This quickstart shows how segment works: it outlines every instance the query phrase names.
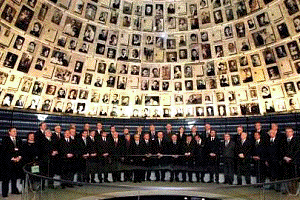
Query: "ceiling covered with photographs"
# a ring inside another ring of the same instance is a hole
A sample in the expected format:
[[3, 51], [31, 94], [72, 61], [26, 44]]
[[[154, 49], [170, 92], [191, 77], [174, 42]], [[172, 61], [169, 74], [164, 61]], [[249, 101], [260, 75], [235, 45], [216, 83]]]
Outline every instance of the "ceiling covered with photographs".
[[204, 117], [223, 117], [253, 115], [278, 112], [293, 112], [299, 109], [300, 83], [300, 51], [299, 47], [300, 17], [300, 3], [295, 0], [222, 0], [152, 1], [106, 0], [0, 0], [0, 99], [1, 107], [12, 109], [23, 109], [43, 112], [102, 117], [134, 117], [157, 118]]

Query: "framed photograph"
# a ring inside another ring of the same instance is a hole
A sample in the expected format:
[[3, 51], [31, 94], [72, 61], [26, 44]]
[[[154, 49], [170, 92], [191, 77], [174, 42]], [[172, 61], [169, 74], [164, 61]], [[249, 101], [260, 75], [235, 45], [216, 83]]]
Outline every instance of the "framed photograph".
[[65, 27], [64, 25], [63, 33], [64, 33], [72, 37], [74, 37], [78, 38], [82, 27], [82, 22], [76, 19], [72, 18], [68, 16], [65, 21]]
[[[252, 18], [250, 19], [248, 19], [247, 22], [248, 27], [250, 31], [257, 29], [256, 28], [256, 24], [254, 19]], [[257, 0], [253, 0], [255, 1]]]
[[292, 41], [292, 42], [287, 43], [287, 45], [289, 49], [292, 60], [298, 60], [300, 58], [300, 54], [299, 47], [296, 41]]
[[160, 97], [158, 96], [145, 96], [145, 106], [159, 106], [160, 104]]
[[10, 52], [7, 52], [7, 54], [3, 63], [3, 66], [6, 67], [13, 69], [15, 65], [18, 58], [18, 55]]
[[99, 10], [99, 15], [98, 20], [100, 24], [106, 24], [107, 23], [108, 15], [108, 10], [104, 8], [101, 7]]
[[284, 3], [288, 12], [289, 15], [292, 15], [298, 12], [299, 12], [299, 8], [297, 2], [295, 0], [287, 1], [289, 0], [284, 0]]
[[19, 71], [26, 73], [28, 73], [33, 59], [33, 56], [27, 53], [23, 53], [17, 69]]
[[24, 5], [23, 5], [21, 9], [18, 17], [15, 24], [16, 27], [24, 31], [27, 31], [29, 25], [33, 17], [34, 13], [34, 11], [33, 11]]
[[263, 99], [270, 98], [271, 98], [271, 94], [270, 87], [268, 86], [262, 86], [261, 89], [261, 95]]
[[60, 23], [62, 19], [63, 15], [63, 11], [57, 8], [55, 8], [53, 12], [52, 19], [51, 17], [51, 22], [57, 25], [60, 25]]
[[92, 20], [92, 22], [95, 18], [97, 11], [97, 6], [93, 4], [89, 3], [87, 3], [87, 5], [85, 13], [85, 18], [89, 20]]
[[280, 79], [280, 73], [278, 67], [279, 66], [271, 66], [273, 67], [268, 67], [267, 69], [269, 77], [271, 80], [278, 79]]
[[16, 9], [9, 5], [9, 4], [5, 4], [7, 5], [5, 6], [3, 11], [1, 15], [1, 18], [9, 23], [11, 23], [14, 18], [16, 13]]
[[8, 74], [4, 72], [0, 71], [0, 85], [5, 85], [6, 81], [8, 77]]
[[163, 80], [170, 80], [171, 78], [171, 66], [169, 65], [163, 65], [161, 69], [161, 75], [163, 76], [161, 76]]
[[260, 55], [258, 54], [254, 54], [252, 55], [251, 56], [251, 60], [253, 67], [256, 67], [261, 66], [261, 62]]
[[294, 83], [295, 82], [287, 82], [285, 83], [284, 84], [285, 90], [288, 96], [292, 96], [296, 94], [296, 89]]
[[68, 70], [64, 68], [60, 67], [56, 67], [55, 73], [54, 74], [54, 78], [55, 80], [64, 82], [68, 82], [70, 81], [71, 73], [72, 75], [71, 71]]

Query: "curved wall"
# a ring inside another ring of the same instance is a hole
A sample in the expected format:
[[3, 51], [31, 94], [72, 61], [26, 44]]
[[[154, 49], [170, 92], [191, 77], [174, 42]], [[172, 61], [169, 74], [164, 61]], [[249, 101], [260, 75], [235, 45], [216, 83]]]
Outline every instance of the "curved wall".
[[56, 0], [48, 1], [20, 0], [8, 1], [0, 0], [0, 45], [0, 80], [1, 94], [0, 98], [1, 106], [7, 108], [16, 108], [58, 113], [76, 114], [89, 116], [112, 117], [178, 118], [185, 117], [222, 117], [252, 115], [277, 112], [293, 111], [299, 109], [300, 67], [299, 33], [300, 27], [299, 2], [294, 0], [279, 1], [261, 0], [237, 1], [233, 0], [213, 1], [140, 1]]

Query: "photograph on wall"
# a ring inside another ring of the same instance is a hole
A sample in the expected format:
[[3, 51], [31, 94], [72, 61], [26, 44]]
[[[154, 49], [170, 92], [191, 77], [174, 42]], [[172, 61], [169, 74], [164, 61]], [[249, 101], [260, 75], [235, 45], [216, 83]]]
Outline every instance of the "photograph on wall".
[[20, 94], [15, 103], [14, 107], [19, 108], [24, 108], [25, 106], [26, 101], [28, 96], [26, 95]]
[[11, 23], [14, 18], [16, 13], [16, 9], [8, 4], [5, 5], [7, 6], [5, 6], [3, 11], [1, 15], [1, 18], [9, 23]]
[[71, 77], [72, 72], [64, 68], [60, 67], [56, 67], [56, 69], [54, 75], [54, 80], [65, 82], [69, 82]]
[[279, 66], [274, 66], [267, 68], [268, 74], [270, 79], [272, 80], [276, 79], [280, 79], [280, 73], [278, 67]]
[[23, 5], [20, 11], [17, 19], [15, 23], [15, 26], [20, 29], [24, 31], [27, 31], [29, 25], [33, 17], [34, 13], [34, 11], [33, 11], [27, 7], [28, 6]]
[[150, 96], [146, 95], [145, 98], [145, 106], [159, 106], [160, 104], [160, 96]]
[[64, 33], [72, 37], [74, 37], [78, 38], [82, 27], [82, 22], [76, 19], [72, 18], [68, 16], [65, 21], [65, 27], [64, 25], [63, 33]]
[[3, 66], [6, 67], [13, 69], [15, 65], [18, 58], [18, 55], [11, 52], [7, 52], [6, 58], [5, 59], [3, 63]]

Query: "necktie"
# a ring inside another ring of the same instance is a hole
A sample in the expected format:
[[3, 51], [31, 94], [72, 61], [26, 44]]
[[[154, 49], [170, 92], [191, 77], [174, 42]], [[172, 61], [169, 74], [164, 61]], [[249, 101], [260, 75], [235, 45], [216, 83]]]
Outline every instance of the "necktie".
[[68, 144], [69, 142], [69, 138], [68, 137], [66, 141], [67, 141]]
[[104, 142], [106, 142], [106, 138], [105, 137], [103, 138]]
[[86, 139], [84, 137], [83, 141], [84, 139], [84, 143], [86, 146]]
[[16, 145], [16, 138], [14, 136], [12, 140], [14, 145], [15, 147]]
[[228, 146], [229, 142], [227, 140], [225, 143], [226, 148]]

